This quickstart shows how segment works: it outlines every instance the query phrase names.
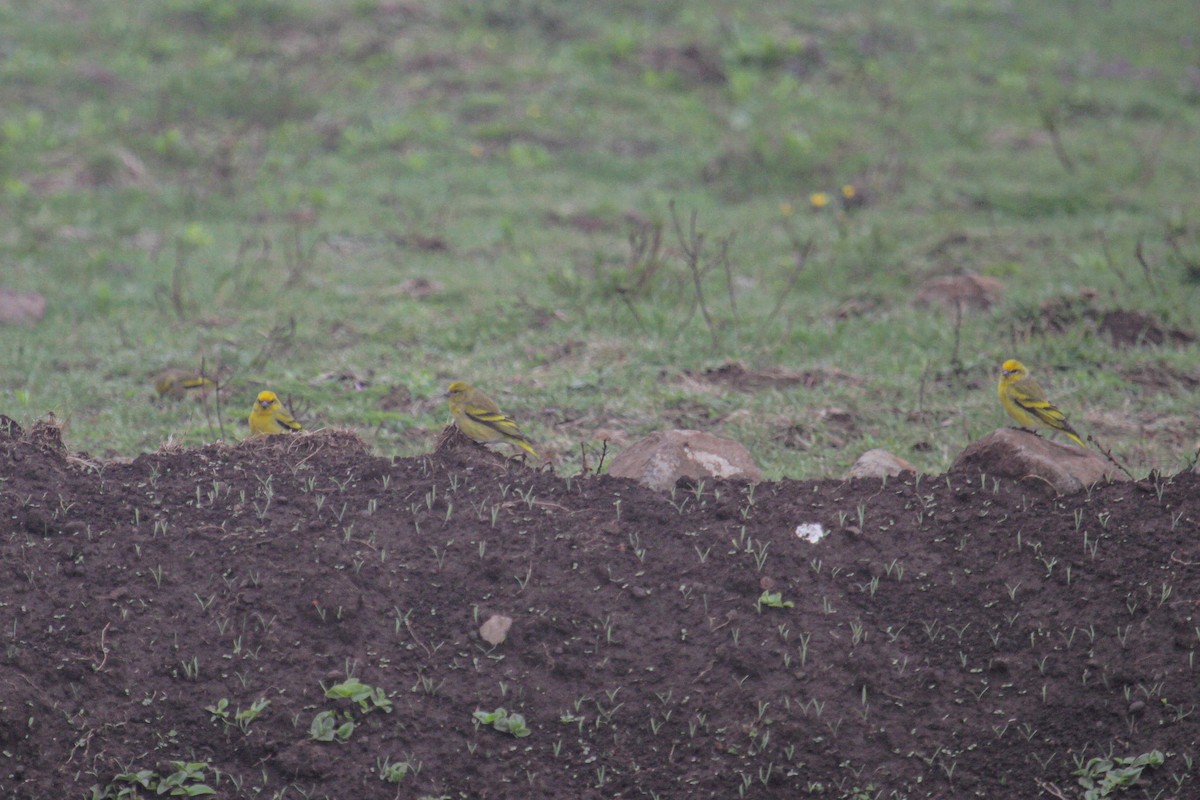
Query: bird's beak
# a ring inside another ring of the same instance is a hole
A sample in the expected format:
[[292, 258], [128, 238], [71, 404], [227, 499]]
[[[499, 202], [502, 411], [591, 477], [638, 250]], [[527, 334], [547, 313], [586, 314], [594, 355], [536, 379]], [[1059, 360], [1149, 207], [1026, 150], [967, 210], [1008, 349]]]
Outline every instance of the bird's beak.
[[264, 410], [270, 407], [271, 403], [268, 401], [259, 401], [259, 403], [260, 407], [264, 409]]

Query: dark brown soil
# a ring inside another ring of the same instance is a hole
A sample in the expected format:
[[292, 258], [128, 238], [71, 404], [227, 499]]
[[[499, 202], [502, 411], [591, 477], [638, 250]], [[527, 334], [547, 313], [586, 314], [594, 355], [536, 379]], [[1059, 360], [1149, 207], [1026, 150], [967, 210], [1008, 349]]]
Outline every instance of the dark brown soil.
[[1098, 335], [1105, 337], [1117, 348], [1171, 346], [1184, 346], [1196, 341], [1196, 335], [1186, 330], [1170, 327], [1152, 316], [1138, 311], [1119, 309], [1102, 310], [1097, 303], [1095, 290], [1084, 290], [1078, 294], [1056, 297], [1042, 304], [1036, 321], [1028, 326], [1027, 333], [1037, 335], [1060, 334], [1081, 323]]
[[1166, 327], [1151, 316], [1139, 312], [1124, 310], [1113, 310], [1104, 314], [1099, 323], [1099, 332], [1110, 338], [1116, 347], [1123, 348], [1138, 346], [1158, 346], [1168, 343], [1178, 346], [1186, 345], [1196, 341], [1193, 334], [1183, 330]]
[[731, 387], [742, 391], [746, 391], [766, 387], [783, 387], [795, 385], [802, 385], [808, 389], [828, 383], [862, 383], [861, 379], [837, 369], [817, 369], [800, 372], [775, 367], [755, 370], [751, 370], [739, 362], [728, 362], [718, 367], [705, 370], [701, 373], [685, 372], [690, 378]]
[[[1200, 598], [1200, 479], [1195, 475], [1096, 487], [1090, 493], [1057, 498], [971, 474], [879, 480], [696, 485], [664, 496], [607, 476], [564, 478], [497, 457], [455, 437], [428, 457], [395, 461], [374, 456], [350, 433], [326, 432], [142, 455], [131, 463], [97, 463], [63, 449], [53, 426], [0, 436], [0, 506], [5, 522], [0, 600], [0, 798], [133, 797], [140, 778], [143, 797], [207, 783], [222, 797], [341, 798], [1080, 798], [1074, 770], [1094, 756], [1129, 757], [1160, 750], [1166, 759], [1118, 797], [1198, 798]], [[387, 694], [390, 711], [324, 694], [349, 675]], [[474, 722], [473, 713], [499, 708], [524, 715], [532, 734], [522, 738]], [[355, 725], [344, 742], [311, 739], [312, 720], [325, 710]], [[493, 613], [513, 618], [507, 641], [493, 648], [477, 632]], [[797, 526], [813, 522], [831, 532], [817, 545], [796, 537]], [[383, 766], [405, 760], [411, 769], [395, 784], [380, 779]], [[766, 588], [788, 607], [757, 604]], [[200, 763], [191, 779], [170, 762]], [[271, 702], [251, 721], [245, 714], [260, 699]]]

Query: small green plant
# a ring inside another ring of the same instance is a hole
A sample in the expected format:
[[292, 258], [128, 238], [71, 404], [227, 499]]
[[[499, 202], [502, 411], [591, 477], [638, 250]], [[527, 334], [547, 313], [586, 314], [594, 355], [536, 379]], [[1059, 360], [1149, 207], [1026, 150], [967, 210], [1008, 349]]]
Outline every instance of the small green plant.
[[1084, 800], [1098, 800], [1109, 797], [1114, 791], [1130, 786], [1137, 781], [1146, 766], [1158, 766], [1163, 763], [1164, 757], [1161, 751], [1155, 750], [1136, 757], [1116, 758], [1092, 758], [1082, 768], [1075, 770], [1072, 774], [1079, 776], [1078, 783], [1085, 789]]
[[229, 702], [228, 698], [221, 698], [216, 704], [205, 707], [206, 711], [210, 712], [212, 721], [220, 720], [226, 727], [237, 727], [245, 734], [249, 734], [249, 726], [272, 702], [265, 698], [260, 698], [252, 703], [250, 707], [244, 710], [239, 707], [232, 715], [228, 710]]
[[523, 714], [509, 714], [502, 706], [492, 712], [488, 712], [481, 710], [474, 712], [473, 716], [477, 723], [490, 725], [498, 731], [511, 734], [519, 738], [531, 735], [531, 731], [527, 726]]
[[142, 796], [139, 789], [158, 795], [167, 795], [177, 797], [194, 797], [215, 795], [216, 791], [204, 783], [207, 764], [202, 762], [170, 761], [175, 771], [165, 776], [160, 776], [158, 772], [151, 770], [140, 770], [117, 774], [110, 783], [103, 787], [98, 784], [91, 786], [90, 800], [133, 800]]
[[390, 713], [393, 707], [391, 702], [387, 697], [383, 689], [362, 683], [356, 678], [352, 677], [325, 690], [326, 697], [337, 699], [348, 699], [356, 702], [365, 714], [375, 709], [381, 709], [386, 713]]
[[377, 766], [381, 780], [389, 783], [396, 784], [400, 782], [407, 774], [410, 768], [409, 761], [390, 762], [389, 757], [384, 757], [381, 761], [377, 759]]
[[347, 742], [356, 726], [348, 712], [343, 712], [341, 717], [344, 721], [339, 724], [339, 713], [327, 710], [317, 713], [310, 725], [310, 738], [316, 741], [336, 741]]
[[763, 606], [775, 608], [791, 608], [795, 605], [793, 601], [783, 601], [781, 592], [772, 592], [765, 590], [756, 601], [756, 608], [760, 614]]

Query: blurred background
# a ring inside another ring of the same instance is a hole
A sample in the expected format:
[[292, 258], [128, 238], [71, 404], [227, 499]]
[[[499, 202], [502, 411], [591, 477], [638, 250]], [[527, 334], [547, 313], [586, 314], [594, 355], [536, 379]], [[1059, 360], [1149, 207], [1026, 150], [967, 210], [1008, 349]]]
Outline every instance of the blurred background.
[[579, 468], [580, 453], [670, 427], [705, 429], [743, 441], [769, 477], [839, 475], [865, 448], [884, 447], [935, 473], [970, 441], [1008, 422], [995, 397], [999, 363], [1021, 358], [1083, 435], [1091, 433], [1135, 471], [1180, 469], [1194, 459], [1200, 437], [1197, 290], [1200, 280], [1200, 8], [1193, 0], [1091, 3], [991, 2], [637, 2], [98, 0], [86, 4], [49, 1], [0, 4], [0, 412], [26, 424], [50, 411], [66, 424], [67, 445], [102, 457], [244, 436], [251, 400], [264, 387], [278, 392], [307, 427], [353, 427], [382, 455], [427, 453], [448, 417], [442, 391], [455, 378], [483, 387], [567, 473]]

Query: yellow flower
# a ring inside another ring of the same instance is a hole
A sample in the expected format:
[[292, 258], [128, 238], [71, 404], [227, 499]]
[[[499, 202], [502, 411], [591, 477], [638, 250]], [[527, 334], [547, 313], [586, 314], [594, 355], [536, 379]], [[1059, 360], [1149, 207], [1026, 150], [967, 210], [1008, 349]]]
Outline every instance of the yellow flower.
[[817, 210], [824, 208], [829, 204], [829, 197], [827, 193], [821, 192], [817, 192], [810, 194], [809, 200], [812, 207]]
[[849, 200], [855, 199], [856, 194], [856, 188], [851, 184], [842, 185], [841, 192], [844, 199]]

